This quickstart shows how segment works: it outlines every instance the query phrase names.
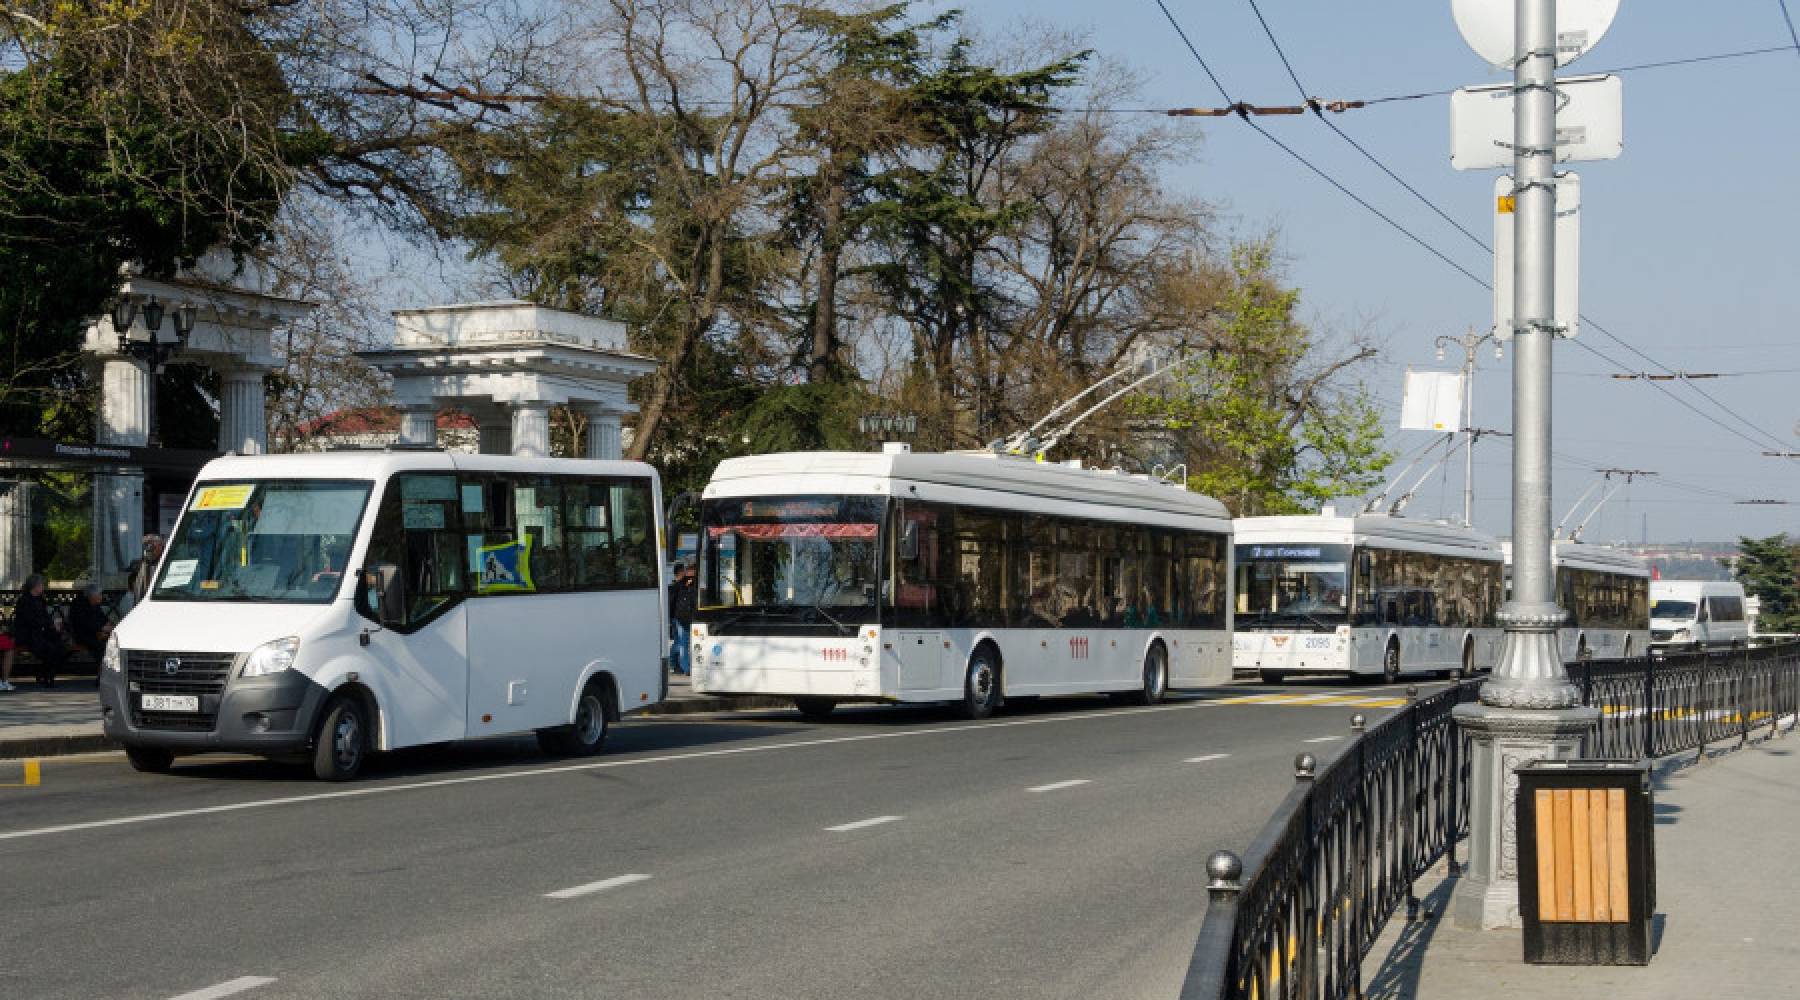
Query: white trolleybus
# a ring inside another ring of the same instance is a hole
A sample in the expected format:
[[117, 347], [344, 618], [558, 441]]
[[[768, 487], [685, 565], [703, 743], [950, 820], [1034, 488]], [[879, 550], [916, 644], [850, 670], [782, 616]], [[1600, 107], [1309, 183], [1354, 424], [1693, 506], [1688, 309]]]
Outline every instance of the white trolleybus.
[[305, 758], [321, 779], [350, 779], [370, 752], [532, 730], [550, 752], [577, 754], [598, 752], [614, 719], [663, 697], [667, 626], [663, 561], [659, 556], [660, 486], [654, 469], [639, 463], [483, 456], [398, 451], [231, 457], [207, 463], [190, 495], [148, 595], [122, 620], [104, 652], [100, 694], [105, 728], [140, 770], [164, 771], [175, 755], [216, 750]]
[[1495, 538], [1461, 526], [1372, 514], [1340, 517], [1327, 507], [1320, 515], [1253, 517], [1236, 520], [1234, 665], [1237, 669], [1257, 672], [1266, 683], [1278, 683], [1293, 674], [1380, 675], [1389, 682], [1411, 672], [1491, 669], [1498, 660], [1501, 633], [1493, 619], [1502, 599], [1502, 550]]
[[[1650, 572], [1647, 560], [1607, 546], [1558, 540], [1552, 550], [1557, 601], [1567, 616], [1559, 632], [1559, 653], [1564, 663], [1578, 660], [1627, 658], [1644, 654], [1650, 647]], [[1511, 541], [1504, 543], [1509, 589], [1512, 564]]]
[[793, 453], [734, 459], [721, 463], [702, 497], [699, 608], [691, 634], [694, 689], [699, 692], [788, 696], [808, 717], [822, 717], [843, 701], [952, 702], [971, 718], [987, 717], [1008, 697], [1104, 692], [1141, 703], [1160, 702], [1168, 689], [1216, 684], [1228, 680], [1230, 516], [1218, 501], [1145, 477], [984, 453], [912, 453], [902, 444], [877, 453]]

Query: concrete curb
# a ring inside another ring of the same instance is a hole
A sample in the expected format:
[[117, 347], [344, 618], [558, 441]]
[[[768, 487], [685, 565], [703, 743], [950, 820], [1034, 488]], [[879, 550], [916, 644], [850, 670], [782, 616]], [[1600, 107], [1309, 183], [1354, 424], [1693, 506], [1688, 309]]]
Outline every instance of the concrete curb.
[[120, 748], [96, 727], [90, 730], [86, 727], [60, 727], [74, 731], [13, 736], [0, 733], [0, 760], [60, 756], [116, 750]]

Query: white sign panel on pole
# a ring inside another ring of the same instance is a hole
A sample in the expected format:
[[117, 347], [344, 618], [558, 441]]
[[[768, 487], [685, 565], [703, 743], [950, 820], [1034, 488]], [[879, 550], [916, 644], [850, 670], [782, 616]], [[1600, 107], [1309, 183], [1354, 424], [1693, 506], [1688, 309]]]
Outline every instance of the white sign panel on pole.
[[1416, 371], [1408, 370], [1405, 374], [1400, 428], [1404, 430], [1418, 430], [1453, 432], [1461, 429], [1463, 408], [1464, 376], [1462, 372]]
[[[1615, 159], [1622, 153], [1622, 82], [1611, 74], [1557, 79], [1559, 107], [1556, 116], [1556, 162]], [[1451, 94], [1451, 166], [1460, 170], [1509, 169], [1514, 163], [1514, 98], [1510, 84], [1462, 88]]]
[[[1492, 66], [1510, 70], [1516, 55], [1516, 8], [1514, 0], [1452, 0], [1452, 14], [1460, 32], [1473, 50]], [[1567, 65], [1598, 43], [1615, 20], [1620, 0], [1555, 0], [1555, 23], [1557, 30], [1556, 65]]]
[[[1571, 171], [1556, 176], [1554, 239], [1554, 282], [1552, 323], [1563, 330], [1557, 335], [1570, 340], [1578, 333], [1581, 186], [1579, 176]], [[1513, 180], [1511, 176], [1502, 176], [1495, 181], [1494, 294], [1495, 338], [1501, 341], [1510, 340], [1514, 332], [1514, 215], [1512, 211]]]

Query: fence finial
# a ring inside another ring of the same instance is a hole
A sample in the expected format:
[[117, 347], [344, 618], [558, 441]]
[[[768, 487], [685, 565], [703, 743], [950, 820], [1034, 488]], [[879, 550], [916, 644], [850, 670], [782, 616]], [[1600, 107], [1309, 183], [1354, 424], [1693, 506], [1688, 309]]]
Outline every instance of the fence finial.
[[1418, 689], [1416, 685], [1409, 685], [1406, 689], [1407, 700], [1410, 702], [1416, 701], [1418, 696]]
[[1221, 850], [1213, 853], [1207, 861], [1207, 871], [1209, 878], [1208, 890], [1217, 900], [1227, 901], [1241, 891], [1242, 862], [1236, 854], [1227, 850]]
[[1360, 734], [1364, 732], [1366, 725], [1366, 721], [1365, 716], [1361, 713], [1354, 713], [1351, 718], [1350, 723], [1353, 733]]
[[1315, 776], [1317, 765], [1317, 761], [1314, 755], [1308, 752], [1302, 752], [1296, 756], [1294, 763], [1296, 780], [1312, 780]]

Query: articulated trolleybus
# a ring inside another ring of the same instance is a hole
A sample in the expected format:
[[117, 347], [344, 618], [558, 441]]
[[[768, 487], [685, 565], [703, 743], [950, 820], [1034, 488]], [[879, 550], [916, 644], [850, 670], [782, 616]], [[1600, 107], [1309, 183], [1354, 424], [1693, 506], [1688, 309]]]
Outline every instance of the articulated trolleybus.
[[552, 753], [598, 752], [613, 719], [664, 697], [667, 631], [663, 563], [659, 553], [660, 489], [655, 470], [642, 463], [462, 455], [399, 450], [384, 452], [228, 457], [207, 463], [194, 486], [148, 595], [122, 620], [104, 653], [100, 690], [104, 727], [140, 770], [163, 771], [179, 753], [230, 751], [308, 758], [321, 779], [350, 779], [371, 751], [533, 730]]
[[807, 717], [822, 717], [842, 701], [953, 702], [970, 718], [987, 717], [1008, 697], [1105, 692], [1140, 703], [1160, 702], [1168, 689], [1218, 684], [1229, 678], [1231, 520], [1218, 501], [1147, 477], [984, 453], [912, 453], [905, 445], [889, 445], [880, 453], [792, 453], [733, 459], [720, 464], [702, 499], [699, 608], [690, 638], [696, 692], [789, 696]]
[[1381, 676], [1390, 682], [1409, 672], [1491, 669], [1498, 660], [1501, 632], [1494, 619], [1502, 598], [1502, 548], [1493, 537], [1461, 526], [1374, 514], [1342, 518], [1326, 507], [1320, 515], [1255, 517], [1236, 520], [1234, 665], [1238, 670], [1257, 671], [1265, 682], [1278, 683], [1292, 674], [1320, 673]]
[[[1552, 549], [1557, 601], [1567, 616], [1558, 633], [1559, 655], [1564, 663], [1578, 660], [1627, 658], [1645, 653], [1650, 647], [1650, 572], [1647, 560], [1608, 546], [1557, 540]], [[1509, 589], [1513, 548], [1510, 540], [1504, 544]]]

